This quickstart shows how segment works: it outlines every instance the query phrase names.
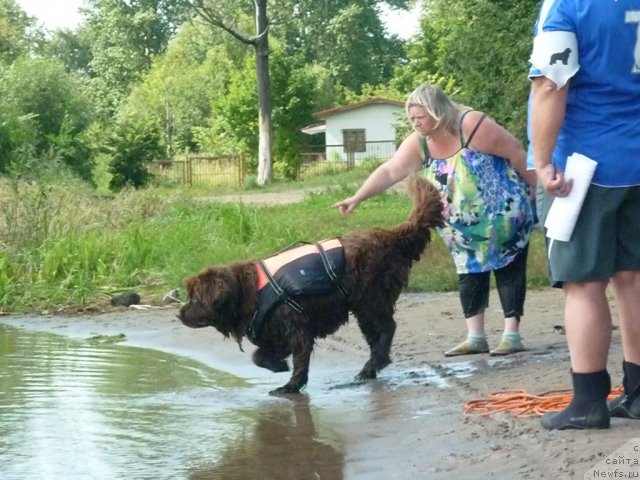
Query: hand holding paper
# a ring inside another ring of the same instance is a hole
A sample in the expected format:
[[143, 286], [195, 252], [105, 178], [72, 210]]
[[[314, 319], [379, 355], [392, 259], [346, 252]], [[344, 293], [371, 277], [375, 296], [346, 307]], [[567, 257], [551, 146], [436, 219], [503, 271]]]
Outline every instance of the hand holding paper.
[[547, 230], [546, 236], [551, 239], [562, 241], [569, 241], [571, 236], [590, 183], [596, 168], [597, 162], [581, 154], [575, 153], [568, 157], [564, 174], [566, 179], [573, 179], [573, 186], [570, 194], [566, 197], [555, 197], [549, 211], [544, 225]]

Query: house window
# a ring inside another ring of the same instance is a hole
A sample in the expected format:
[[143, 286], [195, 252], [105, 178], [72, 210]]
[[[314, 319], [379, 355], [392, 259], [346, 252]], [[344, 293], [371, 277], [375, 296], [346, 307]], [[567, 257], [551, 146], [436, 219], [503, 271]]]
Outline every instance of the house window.
[[346, 129], [342, 131], [343, 133], [343, 143], [345, 152], [366, 152], [366, 144], [365, 129]]

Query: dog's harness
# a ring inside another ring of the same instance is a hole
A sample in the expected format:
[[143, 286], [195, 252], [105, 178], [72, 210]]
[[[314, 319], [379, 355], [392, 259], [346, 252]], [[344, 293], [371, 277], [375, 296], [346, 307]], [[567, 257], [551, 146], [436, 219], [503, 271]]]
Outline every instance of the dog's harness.
[[265, 324], [277, 306], [285, 303], [296, 312], [301, 315], [305, 315], [303, 307], [291, 297], [298, 295], [317, 295], [324, 294], [337, 290], [347, 297], [348, 293], [341, 280], [345, 269], [344, 249], [339, 239], [335, 238], [284, 250], [275, 255], [261, 260], [256, 263], [258, 282], [258, 298], [256, 310], [246, 332], [247, 336], [251, 341], [255, 341], [259, 336]]

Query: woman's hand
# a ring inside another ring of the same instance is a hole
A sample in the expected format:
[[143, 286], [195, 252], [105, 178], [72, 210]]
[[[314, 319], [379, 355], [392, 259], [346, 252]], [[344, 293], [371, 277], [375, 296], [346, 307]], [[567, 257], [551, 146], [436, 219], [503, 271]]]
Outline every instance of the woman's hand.
[[343, 215], [351, 213], [361, 202], [354, 197], [350, 197], [334, 204], [331, 206], [338, 209]]
[[532, 169], [529, 169], [524, 172], [523, 178], [529, 187], [530, 197], [534, 200], [536, 196], [537, 182], [537, 176], [536, 171]]

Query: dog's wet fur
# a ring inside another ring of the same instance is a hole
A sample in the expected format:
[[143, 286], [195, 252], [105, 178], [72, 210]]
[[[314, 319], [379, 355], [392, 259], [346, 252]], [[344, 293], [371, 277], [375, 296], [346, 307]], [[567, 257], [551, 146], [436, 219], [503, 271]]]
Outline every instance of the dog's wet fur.
[[[377, 373], [391, 362], [390, 353], [396, 327], [393, 316], [397, 299], [408, 280], [413, 263], [418, 261], [431, 239], [432, 229], [443, 225], [442, 208], [439, 194], [435, 187], [419, 175], [413, 175], [407, 179], [408, 192], [413, 202], [413, 208], [407, 221], [389, 229], [375, 228], [354, 232], [341, 237], [346, 263], [342, 282], [348, 293], [347, 298], [338, 290], [322, 295], [300, 295], [292, 298], [304, 308], [305, 315], [301, 315], [285, 304], [278, 306], [254, 342], [257, 347], [252, 359], [256, 365], [277, 372], [288, 371], [287, 357], [292, 356], [293, 371], [288, 383], [270, 392], [275, 395], [297, 393], [307, 384], [310, 358], [316, 339], [328, 336], [348, 322], [349, 312], [353, 314], [370, 348], [370, 357], [356, 377], [359, 381], [376, 378]], [[257, 294], [257, 279], [256, 260], [246, 260], [223, 266], [212, 267], [184, 280], [188, 297], [177, 315], [184, 325], [194, 328], [213, 326], [225, 337], [235, 339], [240, 346], [256, 310]]]

